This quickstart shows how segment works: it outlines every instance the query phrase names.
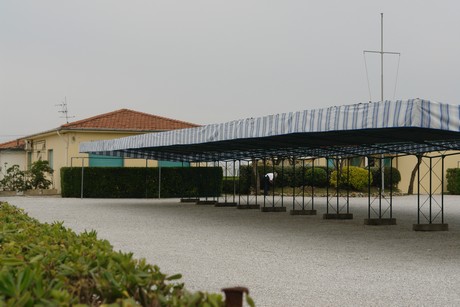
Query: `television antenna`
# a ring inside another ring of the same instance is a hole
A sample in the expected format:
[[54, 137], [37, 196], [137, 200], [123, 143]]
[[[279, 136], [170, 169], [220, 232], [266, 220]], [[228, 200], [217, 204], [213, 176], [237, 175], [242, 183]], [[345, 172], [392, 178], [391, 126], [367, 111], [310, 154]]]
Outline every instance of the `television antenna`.
[[56, 104], [56, 106], [60, 106], [61, 108], [61, 110], [57, 112], [64, 114], [59, 118], [64, 118], [66, 119], [66, 123], [69, 123], [69, 118], [73, 118], [76, 116], [69, 116], [68, 113], [67, 102], [66, 97], [64, 97], [64, 101], [60, 104]]

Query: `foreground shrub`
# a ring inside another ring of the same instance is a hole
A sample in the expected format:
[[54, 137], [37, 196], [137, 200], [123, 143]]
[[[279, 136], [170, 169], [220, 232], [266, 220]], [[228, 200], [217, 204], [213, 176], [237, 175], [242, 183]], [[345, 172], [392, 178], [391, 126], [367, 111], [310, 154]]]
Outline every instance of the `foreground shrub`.
[[[368, 186], [369, 181], [369, 177], [368, 170], [362, 168], [350, 166], [351, 167], [343, 167], [341, 171], [336, 170], [332, 172], [330, 180], [331, 185], [335, 186], [339, 185], [339, 187], [346, 188], [350, 188], [356, 190], [362, 190]], [[372, 183], [372, 176], [371, 178], [371, 185]], [[340, 174], [338, 177], [338, 172]], [[349, 179], [349, 181], [346, 180]]]
[[0, 306], [69, 306], [80, 304], [95, 306], [114, 303], [119, 306], [224, 306], [222, 295], [200, 292], [192, 293], [184, 290], [184, 284], [177, 281], [182, 275], [168, 276], [162, 273], [157, 266], [146, 263], [145, 259], [138, 260], [134, 258], [132, 253], [114, 252], [108, 241], [98, 240], [94, 231], [77, 234], [64, 227], [62, 223], [42, 224], [24, 214], [22, 210], [4, 203], [0, 203]]

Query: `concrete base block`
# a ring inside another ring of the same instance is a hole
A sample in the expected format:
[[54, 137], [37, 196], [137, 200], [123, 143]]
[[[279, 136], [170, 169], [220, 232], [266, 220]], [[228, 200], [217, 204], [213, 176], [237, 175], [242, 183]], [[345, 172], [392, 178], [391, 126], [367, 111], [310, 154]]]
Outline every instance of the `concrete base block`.
[[353, 219], [353, 214], [349, 213], [331, 213], [327, 214], [323, 214], [323, 219], [329, 219], [344, 220]]
[[448, 231], [448, 224], [414, 224], [413, 226], [413, 230], [416, 231]]
[[290, 215], [317, 215], [317, 211], [315, 210], [290, 210]]
[[202, 200], [204, 201], [199, 201], [195, 204], [200, 205], [216, 205], [218, 202], [215, 200]]
[[252, 204], [248, 205], [237, 205], [237, 207], [235, 208], [240, 209], [260, 209], [260, 205], [256, 204]]
[[180, 202], [183, 203], [195, 203], [197, 202], [201, 200], [198, 198], [181, 198]]
[[396, 225], [396, 219], [394, 218], [380, 218], [382, 219], [376, 218], [372, 218], [374, 219], [365, 219], [364, 222], [365, 225], [377, 225], [375, 226], [382, 225]]
[[286, 207], [261, 207], [261, 212], [286, 212]]
[[236, 207], [237, 205], [237, 203], [235, 202], [227, 202], [223, 203], [219, 203], [215, 204], [215, 207]]

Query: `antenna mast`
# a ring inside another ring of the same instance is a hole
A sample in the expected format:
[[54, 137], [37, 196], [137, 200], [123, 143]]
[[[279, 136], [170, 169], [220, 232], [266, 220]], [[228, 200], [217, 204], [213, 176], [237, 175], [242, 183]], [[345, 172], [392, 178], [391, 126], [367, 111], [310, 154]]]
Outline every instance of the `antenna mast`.
[[369, 53], [375, 53], [380, 54], [381, 58], [381, 100], [383, 103], [384, 99], [384, 90], [383, 92], [384, 86], [384, 55], [386, 54], [401, 55], [401, 53], [397, 52], [392, 52], [384, 51], [383, 28], [383, 13], [381, 13], [381, 47], [380, 51], [376, 51], [364, 50], [363, 52], [364, 54]]
[[[384, 55], [387, 54], [392, 54], [401, 56], [399, 52], [388, 52], [384, 51], [383, 28], [383, 13], [381, 13], [381, 47], [380, 51], [371, 51], [365, 50], [363, 51], [364, 55], [367, 53], [375, 53], [380, 54], [381, 60], [380, 58], [381, 70], [381, 102], [385, 101], [384, 100]], [[384, 190], [384, 165], [382, 165], [384, 162], [384, 155], [382, 154], [380, 159], [381, 167], [380, 165], [381, 171], [381, 191], [383, 194]], [[398, 67], [399, 69], [399, 65], [398, 63]], [[366, 67], [367, 68], [367, 64]]]
[[66, 96], [61, 104], [57, 104], [56, 106], [60, 106], [61, 108], [61, 110], [57, 112], [64, 114], [65, 115], [59, 118], [64, 118], [66, 119], [66, 123], [69, 123], [69, 118], [73, 118], [76, 116], [69, 116], [68, 113], [67, 103]]

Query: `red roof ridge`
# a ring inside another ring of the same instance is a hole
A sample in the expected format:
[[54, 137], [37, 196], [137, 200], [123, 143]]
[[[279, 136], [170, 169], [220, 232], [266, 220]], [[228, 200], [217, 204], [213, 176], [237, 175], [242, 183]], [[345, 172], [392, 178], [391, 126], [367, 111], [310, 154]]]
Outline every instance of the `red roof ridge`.
[[[60, 126], [60, 128], [73, 128], [73, 127], [77, 128], [89, 123], [93, 121], [102, 120], [124, 113], [128, 113], [145, 116], [154, 119], [166, 121], [172, 123], [174, 123], [185, 126], [184, 128], [189, 127], [197, 127], [201, 125], [199, 125], [188, 122], [178, 120], [156, 115], [124, 108], [110, 112], [101, 114], [84, 119], [65, 124]], [[158, 130], [170, 130], [166, 127], [162, 129], [158, 128]], [[124, 127], [125, 129], [129, 129], [129, 127]], [[170, 128], [173, 129], [175, 128]]]
[[25, 141], [22, 139], [15, 139], [17, 140], [8, 141], [0, 144], [0, 149], [19, 149], [24, 147], [25, 145]]

